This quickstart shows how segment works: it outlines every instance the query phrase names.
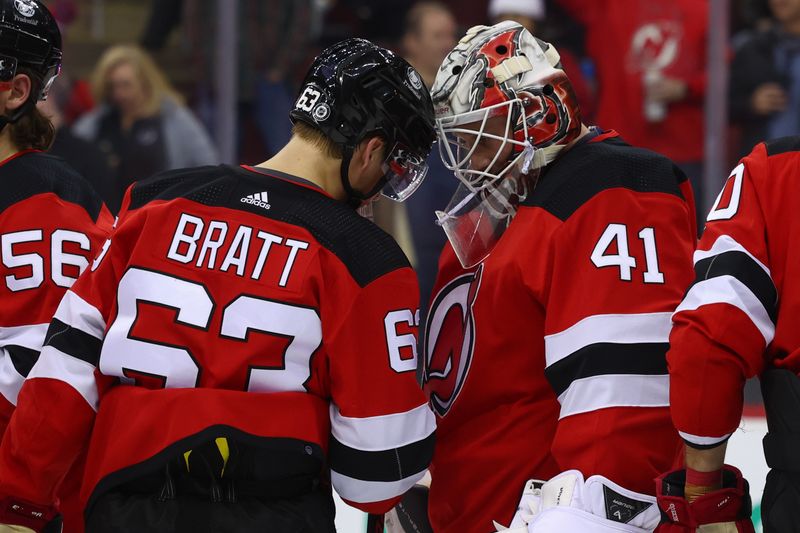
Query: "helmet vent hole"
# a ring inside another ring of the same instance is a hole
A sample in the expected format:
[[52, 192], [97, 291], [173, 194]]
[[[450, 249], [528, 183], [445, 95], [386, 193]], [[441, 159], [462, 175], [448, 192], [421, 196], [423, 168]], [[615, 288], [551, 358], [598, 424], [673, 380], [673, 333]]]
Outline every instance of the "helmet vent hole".
[[545, 119], [548, 125], [549, 124], [554, 124], [556, 121], [557, 120], [555, 115], [553, 114], [548, 114]]
[[498, 45], [496, 48], [496, 52], [499, 54], [503, 55], [507, 53], [508, 53], [508, 47], [504, 45]]
[[457, 65], [452, 68], [452, 73], [453, 75], [457, 75], [461, 73], [463, 69], [464, 68], [460, 65]]
[[554, 92], [554, 88], [552, 85], [548, 84], [544, 86], [542, 90], [545, 95], [552, 95]]

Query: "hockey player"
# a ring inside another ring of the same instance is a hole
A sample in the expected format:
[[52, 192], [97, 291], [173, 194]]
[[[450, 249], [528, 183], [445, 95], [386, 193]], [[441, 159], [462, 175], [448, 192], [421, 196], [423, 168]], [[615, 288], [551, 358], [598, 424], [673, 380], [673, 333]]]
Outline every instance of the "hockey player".
[[[669, 418], [666, 355], [671, 316], [692, 276], [690, 257], [696, 243], [693, 198], [687, 179], [666, 157], [627, 145], [616, 133], [583, 126], [572, 89], [553, 47], [537, 39], [515, 22], [503, 22], [491, 27], [473, 27], [443, 63], [432, 91], [443, 158], [462, 184], [446, 210], [438, 215], [451, 243], [442, 253], [439, 275], [426, 325], [424, 388], [438, 417], [437, 444], [431, 470], [430, 515], [435, 532], [494, 531], [492, 520], [535, 531], [651, 531], [659, 521], [653, 479], [677, 460], [681, 444]], [[527, 490], [520, 513], [514, 514], [520, 493], [529, 477], [546, 480], [565, 471], [542, 489], [543, 499], [535, 510], [538, 491]]]
[[667, 533], [693, 532], [697, 526], [710, 523], [728, 523], [726, 531], [752, 532], [748, 486], [737, 469], [723, 465], [727, 441], [741, 421], [745, 379], [760, 376], [769, 432], [763, 441], [766, 460], [770, 468], [761, 504], [762, 524], [764, 533], [796, 532], [800, 523], [800, 495], [798, 445], [800, 430], [800, 331], [797, 326], [800, 286], [798, 249], [800, 201], [795, 193], [800, 185], [800, 137], [788, 137], [760, 144], [734, 168], [709, 215], [705, 231], [694, 256], [696, 277], [675, 314], [668, 359], [670, 368], [672, 418], [686, 444], [685, 470], [669, 472], [659, 480], [659, 504], [664, 512], [665, 524], [658, 530]]
[[51, 324], [49, 340], [27, 380], [0, 452], [0, 522], [43, 531], [57, 511], [56, 491], [73, 458], [88, 446], [88, 462], [81, 494], [88, 532], [335, 531], [331, 484], [346, 501], [367, 512], [384, 513], [424, 474], [432, 454], [435, 420], [415, 380], [418, 291], [415, 275], [396, 243], [354, 209], [380, 192], [399, 201], [407, 197], [425, 176], [425, 161], [435, 137], [431, 99], [415, 70], [392, 53], [365, 40], [350, 39], [325, 50], [313, 63], [291, 115], [295, 128], [293, 138], [275, 157], [255, 167], [218, 166], [175, 171], [137, 183], [127, 194], [113, 240], [63, 299]]
[[[62, 58], [61, 36], [55, 20], [46, 8], [37, 1], [0, 0], [0, 179], [2, 183], [0, 190], [0, 318], [0, 437], [4, 433], [25, 377], [38, 358], [49, 323], [63, 295], [100, 249], [113, 222], [110, 214], [87, 182], [62, 160], [43, 153], [51, 144], [54, 134], [53, 126], [36, 108], [36, 102], [46, 97], [51, 84], [59, 72]], [[68, 477], [62, 493], [66, 517], [65, 532], [72, 533], [81, 530], [77, 499], [80, 477], [80, 464]]]

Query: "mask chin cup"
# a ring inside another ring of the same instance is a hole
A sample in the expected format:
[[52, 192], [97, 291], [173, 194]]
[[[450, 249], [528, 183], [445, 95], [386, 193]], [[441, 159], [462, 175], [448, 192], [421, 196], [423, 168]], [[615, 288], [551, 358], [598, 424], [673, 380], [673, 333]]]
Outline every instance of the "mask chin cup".
[[473, 189], [462, 183], [456, 191], [445, 210], [436, 212], [437, 222], [444, 230], [463, 268], [471, 268], [487, 258], [515, 216], [520, 199], [520, 183], [518, 177], [508, 176], [497, 183], [480, 189]]

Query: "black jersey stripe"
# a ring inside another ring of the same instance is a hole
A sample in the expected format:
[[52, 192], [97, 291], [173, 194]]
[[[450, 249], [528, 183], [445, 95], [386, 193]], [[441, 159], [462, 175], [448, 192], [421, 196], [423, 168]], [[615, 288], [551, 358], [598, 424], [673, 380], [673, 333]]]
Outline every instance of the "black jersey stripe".
[[619, 138], [614, 137], [595, 142], [580, 142], [561, 155], [558, 163], [545, 168], [534, 191], [520, 205], [542, 208], [564, 222], [583, 205], [602, 192], [611, 189], [625, 189], [638, 193], [663, 193], [683, 199], [680, 184], [686, 176], [666, 157], [648, 150], [630, 146]]
[[368, 451], [360, 450], [347, 446], [331, 436], [329, 447], [329, 457], [331, 468], [340, 474], [363, 481], [388, 482], [398, 481], [423, 471], [428, 468], [432, 458], [435, 438], [435, 434], [431, 433], [428, 437], [399, 448], [377, 451]]
[[742, 251], [731, 250], [698, 261], [695, 265], [696, 280], [689, 289], [699, 282], [713, 278], [727, 275], [734, 277], [747, 287], [761, 303], [772, 321], [776, 323], [777, 303], [777, 290], [769, 275], [751, 256]]
[[778, 155], [784, 153], [800, 150], [800, 136], [791, 136], [770, 140], [765, 143], [766, 147], [767, 155], [770, 156]]
[[59, 351], [86, 362], [94, 366], [98, 364], [102, 344], [101, 340], [83, 331], [54, 318], [51, 323], [46, 336], [45, 346], [51, 346]]
[[22, 346], [10, 345], [4, 347], [10, 356], [12, 364], [18, 373], [24, 377], [27, 377], [30, 371], [38, 359], [40, 352], [36, 350]]
[[86, 180], [75, 170], [63, 160], [52, 155], [34, 151], [17, 157], [0, 166], [0, 177], [4, 185], [0, 192], [0, 213], [14, 205], [36, 195], [52, 192], [62, 200], [75, 204], [84, 209], [93, 221], [97, 221], [102, 209], [102, 200]]
[[545, 375], [557, 396], [566, 391], [572, 382], [579, 379], [602, 375], [616, 374], [629, 375], [662, 375], [667, 373], [666, 353], [669, 347], [669, 343], [638, 343], [630, 344], [608, 343], [597, 343], [586, 346], [549, 366], [545, 370]]

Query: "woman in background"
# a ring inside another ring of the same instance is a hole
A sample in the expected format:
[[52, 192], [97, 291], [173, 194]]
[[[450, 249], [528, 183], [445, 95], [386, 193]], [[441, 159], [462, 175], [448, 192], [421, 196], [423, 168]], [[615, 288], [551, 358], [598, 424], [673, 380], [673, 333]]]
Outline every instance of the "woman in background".
[[184, 105], [182, 97], [174, 90], [149, 56], [138, 47], [127, 45], [110, 47], [100, 59], [92, 76], [92, 89], [99, 106], [77, 121], [73, 128], [73, 134], [95, 144], [105, 155], [112, 172], [111, 196], [104, 199], [111, 210], [117, 213], [125, 189], [132, 183], [157, 172], [177, 168], [214, 164], [219, 162], [216, 150], [203, 126]]

